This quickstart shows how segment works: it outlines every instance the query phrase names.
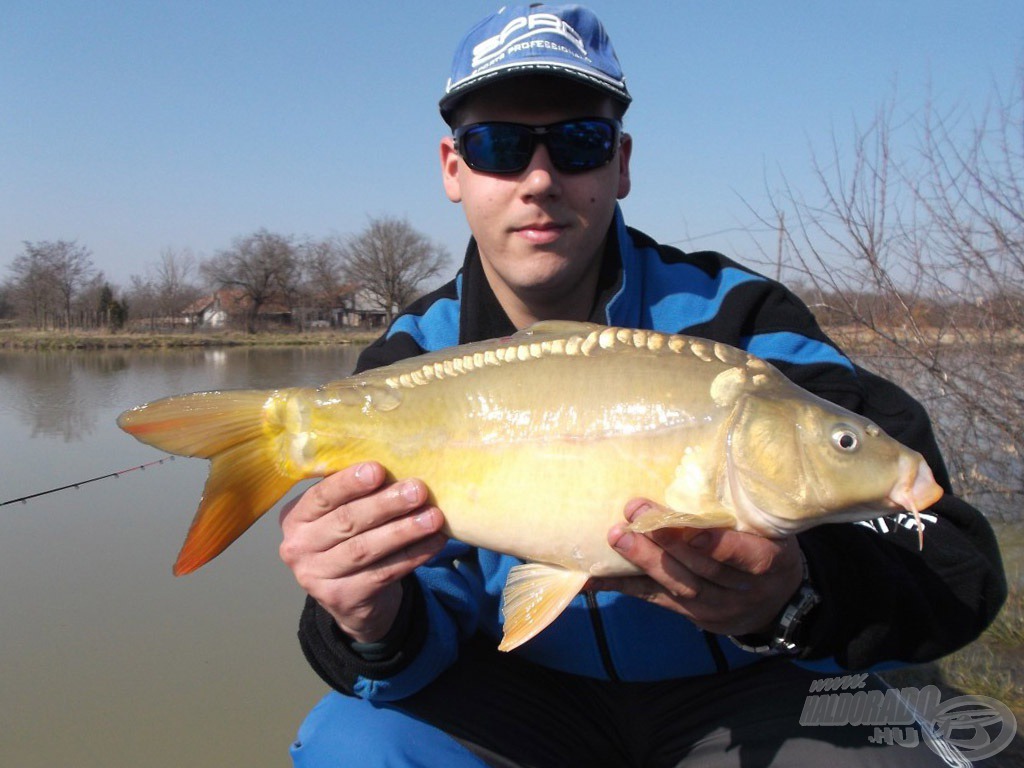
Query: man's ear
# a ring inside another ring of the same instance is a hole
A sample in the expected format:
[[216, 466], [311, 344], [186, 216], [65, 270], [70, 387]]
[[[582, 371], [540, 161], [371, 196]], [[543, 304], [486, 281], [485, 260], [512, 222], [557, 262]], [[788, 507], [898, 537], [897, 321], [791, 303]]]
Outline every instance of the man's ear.
[[618, 155], [619, 169], [619, 182], [617, 192], [617, 199], [622, 199], [627, 196], [631, 188], [630, 171], [629, 173], [632, 144], [632, 139], [631, 135], [627, 133], [623, 133]]
[[446, 136], [440, 142], [440, 157], [443, 183], [446, 195], [450, 201], [457, 203], [461, 202], [461, 186], [459, 176], [459, 156], [455, 149], [452, 136]]

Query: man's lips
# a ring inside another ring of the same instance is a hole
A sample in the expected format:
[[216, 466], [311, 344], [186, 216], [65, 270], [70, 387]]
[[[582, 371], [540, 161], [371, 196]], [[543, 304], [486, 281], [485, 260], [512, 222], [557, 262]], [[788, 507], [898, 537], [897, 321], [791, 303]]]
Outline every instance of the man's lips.
[[559, 238], [561, 234], [565, 231], [566, 227], [555, 222], [535, 222], [514, 228], [515, 233], [531, 242], [541, 244], [553, 242]]

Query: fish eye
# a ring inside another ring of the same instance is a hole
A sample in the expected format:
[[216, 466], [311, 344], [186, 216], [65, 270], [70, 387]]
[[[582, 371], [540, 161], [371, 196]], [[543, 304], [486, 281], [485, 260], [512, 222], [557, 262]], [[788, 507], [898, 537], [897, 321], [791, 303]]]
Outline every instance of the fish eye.
[[846, 425], [839, 425], [834, 428], [831, 437], [833, 445], [839, 450], [846, 453], [851, 453], [857, 451], [860, 445], [860, 439], [858, 433], [852, 428]]

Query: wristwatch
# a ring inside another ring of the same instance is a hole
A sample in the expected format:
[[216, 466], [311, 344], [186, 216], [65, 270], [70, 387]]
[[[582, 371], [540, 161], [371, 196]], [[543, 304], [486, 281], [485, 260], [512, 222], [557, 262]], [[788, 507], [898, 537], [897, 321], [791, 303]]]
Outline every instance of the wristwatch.
[[777, 655], [797, 656], [802, 650], [801, 642], [803, 629], [808, 615], [821, 601], [821, 597], [811, 583], [809, 569], [806, 561], [801, 552], [803, 578], [799, 588], [790, 601], [783, 609], [772, 630], [767, 633], [736, 636], [727, 636], [735, 645], [744, 650], [766, 656]]

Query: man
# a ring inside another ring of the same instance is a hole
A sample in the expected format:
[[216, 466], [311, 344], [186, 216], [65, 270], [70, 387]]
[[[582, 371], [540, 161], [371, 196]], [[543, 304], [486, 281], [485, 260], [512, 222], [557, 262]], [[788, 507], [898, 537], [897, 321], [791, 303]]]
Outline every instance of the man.
[[[924, 551], [918, 551], [917, 532], [901, 526], [832, 525], [778, 541], [726, 530], [665, 530], [643, 535], [626, 532], [625, 524], [650, 505], [640, 499], [628, 505], [607, 541], [646, 575], [591, 584], [553, 625], [513, 653], [499, 654], [501, 584], [514, 559], [447, 540], [441, 532], [444, 512], [427, 504], [427, 489], [419, 479], [387, 479], [386, 468], [370, 462], [327, 477], [284, 510], [282, 556], [310, 596], [299, 627], [302, 646], [313, 668], [335, 688], [308, 717], [291, 752], [296, 765], [562, 766], [789, 765], [829, 761], [844, 765], [936, 765], [940, 758], [929, 750], [884, 749], [869, 743], [870, 729], [802, 727], [798, 720], [812, 680], [893, 660], [932, 659], [972, 640], [995, 614], [1006, 591], [992, 533], [978, 513], [949, 495], [932, 510]], [[616, 57], [600, 22], [585, 8], [531, 6], [504, 10], [475, 26], [461, 43], [440, 108], [454, 133], [441, 141], [440, 155], [445, 194], [462, 205], [473, 236], [457, 279], [412, 305], [359, 360], [363, 370], [431, 350], [511, 333], [541, 319], [579, 320], [694, 334], [737, 345], [769, 359], [798, 383], [827, 398], [868, 415], [897, 438], [922, 451], [948, 491], [948, 482], [923, 410], [896, 387], [854, 367], [824, 336], [805, 307], [788, 291], [716, 253], [683, 254], [625, 226], [617, 201], [629, 194], [632, 140], [619, 123], [631, 100]]]

